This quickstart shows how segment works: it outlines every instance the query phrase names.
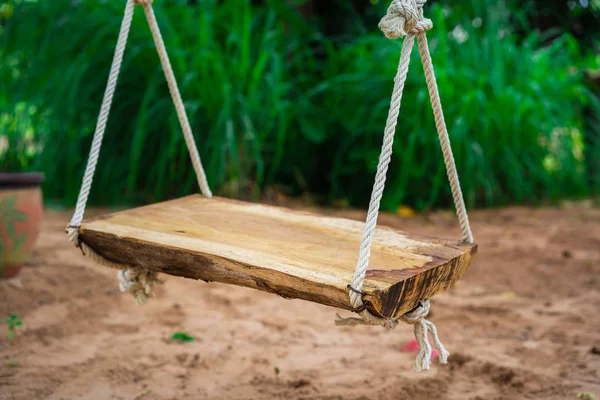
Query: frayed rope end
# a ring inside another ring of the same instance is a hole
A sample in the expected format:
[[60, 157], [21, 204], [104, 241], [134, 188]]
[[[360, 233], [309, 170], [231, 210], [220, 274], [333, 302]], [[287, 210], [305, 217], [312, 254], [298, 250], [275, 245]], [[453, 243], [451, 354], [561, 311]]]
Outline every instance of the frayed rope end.
[[119, 280], [119, 285], [121, 292], [128, 292], [132, 294], [138, 305], [144, 305], [149, 297], [154, 297], [154, 285], [163, 283], [158, 277], [158, 273], [143, 268], [136, 267], [118, 271], [117, 276]]

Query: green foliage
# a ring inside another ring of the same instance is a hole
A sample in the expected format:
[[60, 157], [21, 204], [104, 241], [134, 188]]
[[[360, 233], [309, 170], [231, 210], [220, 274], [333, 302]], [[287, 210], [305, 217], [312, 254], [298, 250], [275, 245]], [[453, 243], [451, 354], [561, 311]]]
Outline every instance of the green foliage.
[[[26, 233], [24, 232], [17, 236], [16, 232], [15, 223], [25, 221], [29, 218], [27, 215], [15, 209], [16, 205], [16, 196], [8, 196], [3, 199], [0, 199], [0, 228], [6, 233], [13, 243], [13, 251], [16, 252], [24, 242], [26, 238]], [[0, 252], [4, 250], [2, 243], [0, 241]]]
[[[213, 186], [222, 186], [227, 182], [252, 193], [275, 175], [282, 163], [284, 147], [296, 112], [293, 91], [298, 85], [293, 76], [305, 77], [295, 55], [302, 53], [299, 29], [291, 35], [284, 33], [284, 23], [277, 11], [281, 6], [252, 8], [248, 2], [229, 0], [222, 2], [204, 1], [193, 8], [180, 1], [155, 8], [192, 125], [205, 163], [209, 180]], [[53, 184], [45, 188], [48, 195], [73, 201], [77, 194], [121, 19], [123, 2], [83, 2], [58, 1], [20, 3], [2, 34], [2, 50], [11, 61], [2, 64], [2, 93], [12, 93], [3, 103], [25, 102], [36, 106], [36, 114], [44, 109], [50, 116], [36, 133], [36, 141], [44, 147], [36, 162]], [[101, 202], [114, 201], [124, 196], [133, 201], [150, 201], [195, 190], [195, 180], [158, 58], [141, 9], [137, 8], [101, 155], [100, 168], [96, 171], [94, 199]], [[45, 30], [32, 30], [30, 26], [47, 26]], [[16, 127], [17, 136], [25, 129]]]
[[36, 107], [23, 102], [11, 104], [6, 104], [5, 98], [0, 95], [0, 104], [3, 106], [0, 110], [0, 142], [0, 171], [5, 171], [18, 172], [31, 170], [34, 158], [38, 155], [41, 150], [40, 145], [36, 143], [36, 139], [34, 126], [39, 124]]
[[171, 336], [171, 340], [177, 341], [180, 342], [191, 342], [195, 341], [195, 338], [184, 332], [176, 332]]
[[14, 339], [15, 335], [16, 327], [18, 327], [22, 325], [22, 321], [18, 318], [18, 316], [19, 315], [13, 314], [8, 317], [2, 319], [2, 320], [8, 327], [8, 339]]
[[[193, 5], [174, 0], [154, 5], [211, 186], [223, 195], [255, 199], [264, 188], [278, 183], [293, 193], [312, 191], [330, 202], [341, 198], [354, 205], [365, 204], [370, 193], [400, 47], [358, 23], [351, 40], [325, 38], [313, 24], [299, 17], [286, 2], [267, 0], [260, 7], [243, 0], [205, 0]], [[482, 1], [458, 2], [454, 12], [439, 5], [428, 6], [427, 15], [434, 20], [434, 28], [428, 35], [458, 169], [469, 207], [587, 195], [591, 191], [583, 175], [583, 107], [600, 110], [600, 106], [586, 90], [578, 65], [581, 52], [572, 38], [564, 35], [546, 47], [541, 36], [533, 32], [522, 39], [513, 32], [508, 12], [501, 1], [494, 7]], [[0, 30], [0, 170], [38, 169], [46, 173], [45, 196], [72, 204], [79, 190], [125, 2], [12, 1], [11, 14]], [[143, 13], [137, 8], [92, 190], [92, 203], [151, 202], [196, 191], [194, 174]], [[452, 204], [419, 59], [415, 53], [405, 91], [383, 208], [393, 209], [403, 202], [419, 209]], [[383, 13], [383, 1], [368, 14]]]
[[[429, 41], [455, 158], [468, 205], [496, 205], [509, 202], [536, 202], [540, 199], [556, 199], [563, 195], [581, 196], [588, 192], [582, 166], [582, 104], [593, 101], [584, 86], [582, 73], [575, 64], [578, 56], [577, 43], [566, 35], [546, 47], [540, 47], [541, 37], [533, 32], [520, 41], [511, 31], [507, 10], [487, 6], [474, 9], [473, 17], [454, 13], [441, 7], [433, 7], [428, 14], [433, 19], [434, 27]], [[387, 114], [389, 99], [382, 94], [391, 91], [390, 77], [395, 73], [400, 44], [392, 45], [371, 35], [339, 49], [331, 47], [329, 59], [337, 61], [328, 65], [325, 82], [319, 89], [328, 117], [324, 122], [332, 136], [328, 138], [333, 161], [329, 172], [333, 198], [343, 196], [364, 202], [370, 193], [371, 178], [377, 163], [383, 122]], [[420, 209], [439, 204], [448, 204], [451, 199], [418, 53], [414, 55], [404, 95], [394, 147], [394, 153], [382, 206], [389, 209], [403, 203], [413, 204]]]

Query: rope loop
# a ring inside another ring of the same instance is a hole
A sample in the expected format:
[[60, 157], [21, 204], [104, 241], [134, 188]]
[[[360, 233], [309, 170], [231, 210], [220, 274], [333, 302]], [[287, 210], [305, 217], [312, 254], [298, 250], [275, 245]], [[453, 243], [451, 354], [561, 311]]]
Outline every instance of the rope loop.
[[380, 29], [388, 39], [396, 39], [404, 36], [409, 33], [416, 34], [429, 30], [434, 26], [431, 20], [423, 17], [423, 6], [427, 0], [392, 0], [386, 14], [381, 20], [379, 24]]
[[137, 5], [147, 6], [151, 6], [152, 5], [154, 0], [134, 0]]
[[414, 332], [415, 338], [419, 346], [419, 351], [415, 360], [415, 371], [419, 372], [430, 368], [431, 362], [432, 347], [428, 339], [428, 334], [430, 331], [435, 346], [440, 353], [439, 360], [441, 364], [447, 364], [449, 353], [441, 342], [438, 335], [436, 326], [430, 321], [426, 319], [430, 311], [430, 300], [427, 299], [420, 302], [418, 307], [411, 311], [401, 316], [398, 320], [379, 318], [372, 315], [366, 310], [360, 312], [361, 318], [342, 318], [338, 313], [335, 323], [339, 326], [374, 325], [379, 325], [391, 329], [395, 328], [399, 320], [407, 324], [414, 325]]
[[400, 319], [403, 322], [407, 324], [414, 325], [418, 323], [423, 319], [427, 317], [430, 311], [430, 300], [428, 299], [420, 302], [418, 307], [411, 311], [401, 316]]

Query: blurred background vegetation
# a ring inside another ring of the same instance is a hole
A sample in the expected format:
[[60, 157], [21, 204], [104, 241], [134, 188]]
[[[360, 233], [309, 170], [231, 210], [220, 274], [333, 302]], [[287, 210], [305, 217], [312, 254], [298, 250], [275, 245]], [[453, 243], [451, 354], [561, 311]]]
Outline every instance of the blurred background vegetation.
[[[386, 40], [376, 27], [388, 4], [388, 0], [157, 0], [154, 5], [212, 188], [220, 195], [253, 200], [275, 193], [306, 195], [322, 204], [364, 206], [370, 195], [401, 43]], [[424, 12], [435, 23], [428, 35], [454, 153], [468, 207], [485, 207], [519, 203], [536, 204], [597, 195], [600, 191], [600, 1], [510, 0], [500, 1], [430, 0]], [[125, 1], [39, 0], [0, 0], [0, 171], [45, 171], [45, 198], [65, 206], [72, 205], [77, 196], [123, 12]], [[92, 191], [91, 203], [98, 205], [145, 203], [196, 192], [195, 178], [143, 12], [137, 9]], [[415, 52], [406, 86], [383, 206], [390, 211], [404, 203], [420, 210], [452, 205], [420, 61]]]

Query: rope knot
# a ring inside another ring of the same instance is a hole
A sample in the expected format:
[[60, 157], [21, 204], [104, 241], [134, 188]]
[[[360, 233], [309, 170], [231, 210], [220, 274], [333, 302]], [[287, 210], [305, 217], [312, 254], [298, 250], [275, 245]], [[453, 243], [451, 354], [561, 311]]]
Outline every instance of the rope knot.
[[427, 0], [392, 0], [386, 14], [381, 20], [379, 24], [380, 29], [388, 39], [394, 39], [402, 37], [407, 34], [416, 34], [427, 31], [433, 27], [432, 21], [423, 17], [423, 6]]
[[121, 292], [131, 292], [139, 305], [144, 305], [148, 297], [153, 297], [154, 293], [153, 289], [156, 284], [161, 282], [158, 278], [156, 272], [146, 269], [138, 267], [134, 267], [123, 270], [119, 270], [118, 273], [119, 285]]
[[151, 6], [153, 2], [153, 0], [134, 0], [134, 2], [138, 5], [147, 6]]

